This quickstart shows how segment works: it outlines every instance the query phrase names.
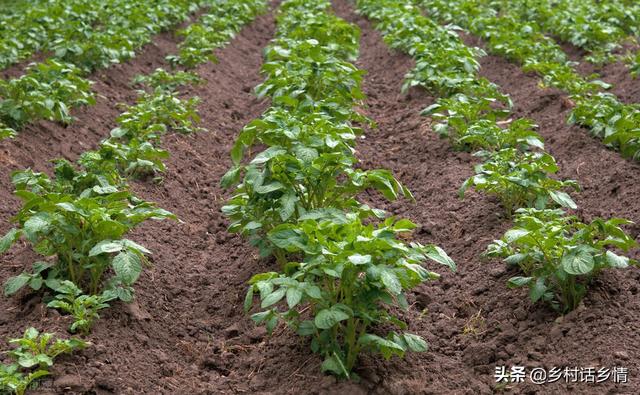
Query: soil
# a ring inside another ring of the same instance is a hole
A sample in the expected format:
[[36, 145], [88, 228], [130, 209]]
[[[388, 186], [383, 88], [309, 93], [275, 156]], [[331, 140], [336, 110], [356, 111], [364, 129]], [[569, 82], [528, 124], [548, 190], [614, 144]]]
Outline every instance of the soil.
[[[582, 49], [567, 43], [563, 43], [562, 47], [570, 60], [577, 63], [576, 69], [581, 74], [586, 77], [597, 74], [597, 78], [611, 85], [607, 91], [617, 96], [621, 102], [629, 104], [636, 103], [640, 103], [640, 82], [637, 77], [632, 78], [628, 65], [621, 61], [608, 62], [600, 65], [596, 65], [585, 60], [588, 53]], [[637, 52], [640, 48], [636, 45], [624, 45], [624, 49], [619, 50], [619, 55], [629, 52]]]
[[[415, 193], [416, 202], [386, 202], [376, 194], [365, 194], [362, 199], [395, 215], [407, 217], [420, 225], [414, 236], [418, 242], [440, 244], [459, 265], [455, 274], [434, 266], [443, 278], [419, 287], [409, 295], [410, 308], [403, 315], [411, 330], [429, 341], [430, 351], [385, 361], [377, 357], [363, 356], [358, 372], [361, 382], [342, 382], [320, 373], [321, 358], [311, 353], [307, 342], [280, 326], [270, 338], [262, 328], [256, 328], [242, 310], [246, 282], [254, 273], [276, 269], [272, 261], [259, 259], [247, 241], [226, 231], [228, 222], [219, 210], [230, 193], [219, 188], [219, 180], [230, 165], [229, 151], [239, 130], [266, 109], [270, 103], [256, 99], [251, 89], [261, 81], [262, 50], [274, 34], [275, 27], [272, 13], [259, 17], [218, 53], [219, 63], [202, 65], [197, 71], [208, 83], [185, 93], [201, 97], [202, 126], [209, 131], [190, 136], [167, 135], [163, 146], [171, 153], [163, 183], [135, 182], [132, 187], [140, 196], [176, 213], [182, 221], [145, 223], [130, 237], [153, 251], [152, 266], [143, 273], [136, 286], [136, 301], [133, 305], [117, 304], [106, 310], [88, 338], [94, 345], [80, 353], [60, 358], [52, 371], [54, 379], [42, 380], [41, 393], [135, 394], [216, 393], [304, 393], [481, 394], [497, 391], [494, 376], [495, 366], [629, 367], [629, 384], [558, 383], [540, 388], [528, 383], [509, 385], [506, 389], [516, 393], [640, 393], [638, 365], [640, 358], [638, 270], [606, 272], [593, 284], [582, 308], [561, 318], [545, 307], [529, 303], [525, 290], [508, 290], [505, 283], [512, 275], [501, 262], [480, 260], [486, 246], [511, 226], [495, 199], [471, 192], [464, 201], [458, 199], [457, 188], [472, 173], [476, 158], [456, 150], [430, 130], [430, 121], [418, 114], [435, 99], [419, 88], [404, 95], [399, 94], [404, 74], [414, 65], [409, 57], [390, 50], [367, 20], [355, 14], [350, 1], [334, 0], [337, 14], [362, 28], [361, 55], [356, 65], [366, 71], [364, 113], [379, 123], [357, 146], [362, 168], [388, 168]], [[560, 92], [537, 88], [538, 78], [497, 57], [482, 58], [482, 74], [502, 87], [514, 99], [516, 115], [535, 119], [548, 149], [561, 166], [561, 177], [577, 179], [584, 190], [575, 196], [582, 218], [621, 216], [640, 223], [639, 187], [636, 180], [640, 167], [606, 148], [583, 129], [566, 125], [567, 108]], [[106, 97], [95, 106], [74, 112], [79, 120], [67, 128], [46, 121], [29, 127], [16, 140], [0, 142], [0, 232], [10, 228], [9, 219], [20, 206], [12, 196], [9, 171], [31, 166], [39, 170], [51, 169], [47, 159], [63, 156], [72, 159], [107, 135], [119, 111], [111, 103], [132, 101], [136, 95], [128, 83], [134, 74], [153, 70], [176, 45], [171, 35], [159, 40], [133, 61], [102, 72], [95, 89]], [[42, 306], [39, 296], [25, 291], [16, 297], [0, 299], [0, 338], [16, 337], [28, 326], [64, 334], [70, 319]], [[18, 273], [37, 257], [22, 244], [0, 257], [0, 281]], [[627, 229], [638, 239], [639, 226]]]

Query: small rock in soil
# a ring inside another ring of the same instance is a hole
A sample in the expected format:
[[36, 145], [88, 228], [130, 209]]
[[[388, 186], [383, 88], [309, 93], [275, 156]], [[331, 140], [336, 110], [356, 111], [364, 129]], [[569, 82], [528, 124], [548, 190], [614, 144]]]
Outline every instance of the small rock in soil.
[[239, 327], [237, 323], [234, 324], [225, 329], [224, 333], [226, 338], [229, 339], [237, 337], [239, 335], [240, 331]]
[[151, 320], [152, 316], [146, 311], [140, 307], [138, 303], [134, 301], [133, 303], [124, 304], [125, 311], [134, 319], [138, 321], [146, 321]]
[[64, 375], [57, 378], [54, 382], [54, 387], [61, 391], [67, 391], [82, 392], [89, 391], [93, 387], [92, 383], [86, 382], [83, 381], [82, 377], [75, 375]]
[[628, 353], [628, 352], [621, 350], [622, 351], [617, 351], [613, 353], [614, 357], [627, 361], [630, 357]]

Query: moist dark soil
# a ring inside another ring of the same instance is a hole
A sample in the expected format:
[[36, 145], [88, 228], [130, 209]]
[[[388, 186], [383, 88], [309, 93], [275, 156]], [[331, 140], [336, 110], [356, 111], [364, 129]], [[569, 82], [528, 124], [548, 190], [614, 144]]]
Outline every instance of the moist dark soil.
[[[247, 280], [255, 273], [277, 268], [271, 260], [260, 260], [246, 241], [225, 231], [228, 223], [219, 210], [230, 193], [219, 188], [219, 180], [231, 164], [228, 153], [240, 128], [263, 112], [270, 103], [256, 99], [251, 89], [261, 81], [262, 51], [275, 31], [273, 14], [262, 16], [243, 30], [227, 48], [218, 52], [219, 63], [203, 65], [198, 71], [208, 82], [186, 93], [201, 97], [202, 126], [209, 131], [190, 136], [168, 135], [163, 144], [171, 154], [163, 183], [135, 182], [133, 188], [140, 195], [179, 215], [181, 222], [147, 222], [130, 236], [153, 251], [152, 266], [143, 273], [136, 286], [136, 301], [133, 305], [117, 304], [106, 310], [88, 338], [94, 345], [83, 352], [58, 359], [51, 379], [42, 381], [42, 393], [76, 392], [93, 394], [290, 393], [472, 394], [497, 392], [493, 373], [496, 366], [629, 367], [629, 384], [558, 383], [543, 387], [517, 383], [504, 388], [516, 393], [639, 393], [640, 323], [637, 270], [604, 273], [593, 285], [581, 308], [562, 318], [543, 306], [530, 304], [524, 290], [508, 290], [505, 283], [513, 274], [501, 262], [481, 260], [481, 252], [511, 225], [496, 200], [473, 192], [462, 202], [456, 194], [461, 183], [473, 173], [474, 156], [453, 150], [448, 142], [437, 137], [419, 111], [435, 101], [425, 90], [399, 94], [404, 75], [414, 65], [409, 57], [389, 50], [367, 20], [355, 14], [349, 1], [335, 0], [337, 14], [362, 28], [361, 55], [357, 66], [366, 70], [363, 112], [378, 123], [356, 147], [363, 168], [388, 168], [415, 193], [416, 203], [401, 201], [390, 203], [373, 193], [361, 196], [364, 201], [420, 224], [413, 237], [421, 243], [434, 243], [444, 248], [459, 265], [455, 275], [440, 267], [431, 267], [442, 274], [442, 279], [421, 286], [409, 295], [410, 309], [402, 314], [412, 332], [423, 336], [430, 344], [429, 352], [385, 361], [376, 356], [363, 356], [358, 372], [361, 382], [342, 382], [320, 373], [321, 358], [311, 353], [308, 342], [280, 326], [270, 337], [241, 311]], [[585, 189], [575, 196], [583, 218], [618, 216], [640, 221], [637, 178], [640, 167], [606, 148], [583, 129], [565, 126], [567, 111], [561, 93], [537, 88], [538, 77], [523, 74], [518, 67], [495, 57], [482, 58], [482, 73], [514, 98], [517, 115], [535, 119], [550, 151], [562, 167], [561, 177], [577, 179]], [[158, 52], [105, 72], [111, 84], [99, 85], [106, 97], [99, 105], [77, 112], [78, 121], [66, 129], [46, 122], [28, 127], [15, 141], [1, 143], [1, 231], [9, 229], [8, 219], [20, 206], [10, 195], [9, 171], [29, 166], [48, 170], [47, 159], [63, 155], [72, 159], [107, 135], [118, 112], [111, 103], [134, 100], [134, 91], [126, 85], [132, 75], [155, 68], [172, 45], [159, 44]], [[28, 326], [64, 334], [70, 319], [42, 306], [39, 296], [24, 292], [16, 297], [0, 299], [0, 338], [16, 337]], [[36, 258], [26, 245], [19, 245], [1, 257], [0, 280], [19, 273]], [[629, 228], [637, 238], [640, 228]]]
[[[562, 47], [569, 59], [577, 63], [576, 70], [581, 74], [586, 77], [597, 74], [597, 78], [611, 85], [607, 91], [615, 95], [624, 103], [630, 104], [635, 103], [640, 103], [640, 79], [632, 77], [628, 66], [622, 61], [615, 61], [602, 64], [593, 64], [584, 58], [589, 54], [582, 49], [570, 44], [564, 43]], [[619, 55], [629, 52], [637, 52], [640, 48], [636, 45], [625, 44], [619, 52]]]

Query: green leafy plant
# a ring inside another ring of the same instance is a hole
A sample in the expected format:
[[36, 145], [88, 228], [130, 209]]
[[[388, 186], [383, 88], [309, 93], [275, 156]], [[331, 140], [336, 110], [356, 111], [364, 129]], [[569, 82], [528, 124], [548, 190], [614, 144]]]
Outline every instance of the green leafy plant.
[[9, 342], [18, 346], [6, 354], [14, 361], [8, 364], [0, 364], [0, 390], [21, 395], [25, 393], [27, 389], [32, 388], [35, 384], [35, 380], [50, 374], [48, 370], [53, 366], [55, 358], [64, 353], [70, 353], [84, 348], [89, 344], [79, 339], [70, 339], [66, 340], [54, 339], [54, 335], [50, 333], [41, 334], [34, 328], [30, 328], [25, 331], [23, 338], [11, 339]]
[[202, 84], [203, 80], [195, 73], [186, 71], [181, 71], [169, 72], [161, 68], [157, 68], [155, 71], [147, 75], [138, 75], [133, 80], [133, 84], [138, 85], [144, 85], [153, 89], [159, 89], [163, 91], [167, 91], [172, 92], [181, 86]]
[[70, 331], [74, 333], [78, 331], [86, 335], [90, 332], [95, 320], [100, 318], [98, 311], [108, 307], [107, 302], [113, 299], [116, 296], [108, 291], [101, 295], [84, 295], [81, 290], [73, 282], [66, 280], [60, 281], [52, 280], [46, 284], [56, 292], [55, 299], [48, 303], [47, 307], [55, 308], [71, 315], [75, 319], [70, 327]]
[[[244, 179], [229, 202], [221, 210], [232, 219], [230, 231], [237, 231], [249, 236], [265, 256], [275, 251], [280, 262], [285, 261], [281, 251], [273, 250], [273, 245], [263, 236], [279, 224], [286, 222], [295, 222], [300, 215], [318, 208], [331, 207], [345, 210], [360, 207], [355, 197], [363, 190], [374, 188], [392, 201], [402, 196], [412, 199], [412, 195], [389, 171], [380, 169], [365, 171], [353, 168], [356, 162], [352, 145], [355, 137], [362, 132], [345, 123], [336, 124], [327, 116], [320, 112], [291, 116], [288, 111], [276, 109], [268, 112], [262, 119], [254, 121], [245, 128], [239, 137], [232, 153], [237, 166], [231, 169], [223, 179], [223, 186], [230, 186], [238, 182], [241, 172], [245, 172]], [[256, 156], [247, 167], [240, 165], [243, 151], [255, 144], [266, 144], [270, 147]]]
[[178, 35], [185, 38], [178, 46], [180, 52], [176, 55], [171, 55], [166, 58], [172, 65], [181, 65], [189, 68], [193, 68], [200, 64], [216, 60], [213, 51], [229, 42], [244, 25], [266, 10], [267, 2], [263, 0], [247, 0], [243, 1], [231, 0], [207, 1], [209, 8], [206, 14], [202, 16], [198, 22], [191, 24], [186, 28], [179, 31]]
[[552, 307], [563, 313], [575, 309], [586, 293], [589, 282], [602, 271], [609, 268], [620, 269], [639, 264], [634, 260], [617, 254], [614, 249], [626, 251], [638, 245], [620, 226], [632, 223], [627, 220], [616, 218], [605, 220], [598, 218], [587, 224], [582, 222], [576, 216], [568, 216], [561, 210], [519, 209], [514, 220], [515, 226], [507, 232], [501, 240], [497, 240], [487, 248], [486, 255], [490, 257], [503, 257], [507, 264], [518, 266], [524, 275], [511, 278], [508, 283], [509, 287], [527, 286], [530, 290], [529, 296], [533, 302], [541, 301], [550, 303]]
[[476, 174], [464, 182], [460, 189], [460, 197], [463, 198], [466, 190], [471, 187], [499, 197], [508, 214], [512, 213], [516, 208], [527, 207], [546, 208], [552, 202], [563, 207], [575, 209], [577, 207], [569, 195], [563, 189], [571, 188], [578, 189], [578, 184], [573, 180], [560, 181], [550, 177], [550, 174], [557, 172], [558, 168], [552, 156], [546, 153], [536, 152], [522, 152], [515, 148], [507, 148], [491, 153], [486, 153], [488, 157], [487, 161], [474, 167]]
[[[266, 80], [256, 88], [257, 95], [271, 97], [273, 107], [243, 129], [231, 153], [234, 165], [221, 180], [226, 187], [238, 185], [233, 196], [222, 211], [231, 218], [230, 231], [240, 232], [261, 248], [263, 255], [272, 254], [281, 265], [281, 271], [256, 275], [251, 281], [245, 302], [246, 310], [252, 309], [255, 293], [259, 293], [261, 310], [251, 316], [256, 323], [266, 325], [270, 333], [281, 319], [301, 335], [310, 336], [312, 349], [324, 357], [323, 370], [337, 376], [351, 378], [360, 351], [377, 351], [387, 358], [410, 351], [426, 351], [426, 343], [418, 336], [404, 332], [390, 332], [383, 337], [378, 335], [388, 325], [394, 325], [404, 331], [407, 325], [396, 317], [391, 306], [407, 306], [403, 292], [436, 275], [419, 265], [429, 257], [452, 268], [453, 263], [440, 248], [413, 243], [407, 246], [399, 237], [405, 237], [415, 225], [406, 220], [384, 219], [386, 213], [358, 201], [357, 195], [368, 189], [378, 190], [390, 201], [402, 196], [412, 198], [410, 192], [387, 170], [358, 170], [354, 146], [355, 139], [363, 132], [351, 122], [370, 122], [354, 109], [364, 96], [361, 87], [363, 72], [350, 63], [357, 57], [360, 33], [355, 27], [327, 12], [330, 2], [313, 0], [287, 0], [282, 3], [277, 18], [277, 35], [265, 52], [266, 61], [263, 68]], [[263, 151], [253, 155], [254, 147], [265, 147]]]
[[90, 105], [95, 103], [91, 89], [91, 82], [81, 77], [81, 71], [71, 64], [65, 64], [54, 60], [50, 60], [44, 63], [30, 66], [26, 74], [19, 78], [8, 80], [0, 80], [0, 121], [12, 129], [18, 129], [35, 119], [46, 119], [70, 123], [73, 119], [68, 108], [83, 105]]
[[404, 331], [408, 325], [392, 314], [391, 306], [409, 308], [404, 292], [427, 280], [440, 277], [420, 266], [428, 258], [455, 270], [455, 264], [441, 249], [433, 245], [425, 246], [415, 243], [408, 245], [397, 237], [414, 229], [415, 225], [407, 220], [388, 219], [378, 226], [365, 225], [357, 213], [344, 214], [337, 210], [318, 210], [309, 212], [295, 225], [283, 224], [273, 229], [268, 236], [275, 244], [293, 254], [302, 254], [306, 258], [300, 262], [289, 262], [284, 274], [264, 273], [252, 277], [244, 306], [248, 311], [253, 304], [254, 293], [259, 293], [262, 311], [251, 316], [256, 323], [264, 323], [269, 331], [273, 330], [279, 320], [284, 321], [301, 335], [311, 337], [312, 350], [324, 356], [322, 370], [344, 377], [352, 377], [358, 355], [363, 351], [379, 352], [386, 358], [396, 355], [401, 357], [408, 351], [422, 352], [427, 350], [426, 341], [412, 333], [392, 331], [382, 336], [371, 331], [373, 325], [393, 325]]
[[[575, 109], [571, 112], [569, 121], [589, 128], [594, 135], [604, 138], [604, 143], [620, 151], [624, 156], [636, 159], [640, 157], [640, 134], [638, 130], [637, 105], [623, 103], [612, 94], [601, 92], [610, 86], [592, 76], [586, 78], [579, 74], [560, 46], [544, 34], [539, 25], [531, 22], [520, 17], [517, 11], [508, 7], [499, 9], [493, 6], [507, 3], [485, 0], [419, 0], [431, 17], [445, 23], [453, 23], [466, 29], [484, 39], [489, 52], [520, 63], [525, 71], [535, 72], [542, 77], [542, 83], [566, 91], [575, 104]], [[615, 19], [625, 20], [629, 17], [633, 18], [633, 12], [614, 12], [618, 7], [609, 5], [604, 7], [610, 15], [617, 14], [616, 18], [606, 18], [608, 23], [614, 23]], [[611, 49], [598, 45], [597, 50], [603, 49], [605, 53]], [[639, 7], [635, 5], [635, 15], [640, 15]], [[616, 29], [623, 28], [624, 24], [618, 24]], [[367, 3], [375, 0], [361, 1]], [[528, 9], [528, 4], [522, 6]]]
[[[89, 295], [96, 295], [104, 286], [121, 300], [130, 301], [132, 297], [132, 286], [138, 277], [146, 260], [145, 255], [150, 253], [145, 247], [123, 237], [126, 233], [147, 219], [176, 218], [173, 214], [135, 197], [126, 189], [120, 189], [112, 184], [107, 177], [75, 169], [69, 162], [61, 160], [56, 165], [55, 178], [51, 179], [46, 175], [29, 170], [13, 173], [13, 181], [17, 188], [16, 195], [24, 201], [24, 205], [15, 217], [18, 227], [11, 229], [0, 241], [0, 252], [4, 252], [15, 242], [22, 237], [32, 244], [35, 251], [44, 256], [54, 258], [55, 264], [50, 266], [38, 264], [33, 274], [25, 273], [9, 279], [5, 285], [5, 294], [13, 294], [27, 284], [36, 289], [41, 285], [40, 277], [48, 279], [70, 280]], [[107, 282], [105, 278], [110, 269], [115, 275]]]

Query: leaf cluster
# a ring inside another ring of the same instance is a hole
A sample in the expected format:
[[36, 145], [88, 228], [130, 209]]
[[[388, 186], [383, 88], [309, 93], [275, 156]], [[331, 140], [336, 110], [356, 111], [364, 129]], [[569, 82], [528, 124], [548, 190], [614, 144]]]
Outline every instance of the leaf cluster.
[[583, 223], [574, 216], [568, 216], [561, 210], [519, 209], [515, 217], [515, 226], [506, 232], [503, 238], [495, 241], [488, 247], [486, 255], [492, 257], [502, 257], [507, 264], [519, 267], [524, 275], [511, 278], [508, 282], [509, 287], [528, 287], [532, 302], [547, 302], [557, 310], [564, 313], [576, 308], [585, 294], [590, 280], [607, 268], [622, 269], [639, 263], [634, 260], [617, 254], [615, 250], [627, 251], [638, 246], [634, 239], [626, 234], [620, 226], [630, 224], [628, 220], [617, 218], [606, 220], [598, 218], [589, 223]]
[[6, 364], [0, 364], [0, 390], [19, 395], [23, 395], [28, 388], [33, 388], [37, 379], [49, 375], [49, 369], [53, 366], [55, 358], [60, 355], [83, 349], [89, 344], [81, 340], [73, 338], [64, 340], [54, 339], [54, 335], [50, 333], [40, 333], [34, 328], [28, 328], [22, 338], [11, 339], [9, 342], [17, 346], [6, 353], [13, 362]]

